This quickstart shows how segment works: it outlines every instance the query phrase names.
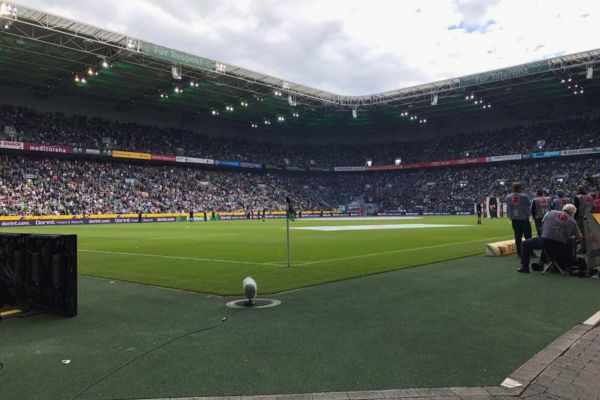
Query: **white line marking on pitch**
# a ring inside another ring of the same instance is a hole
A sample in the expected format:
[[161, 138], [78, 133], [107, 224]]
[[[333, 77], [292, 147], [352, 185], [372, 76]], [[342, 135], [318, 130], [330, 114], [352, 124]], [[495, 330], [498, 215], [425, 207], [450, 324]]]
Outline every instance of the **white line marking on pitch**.
[[254, 265], [271, 266], [274, 264], [268, 263], [264, 263], [245, 261], [228, 260], [216, 259], [202, 258], [190, 257], [174, 256], [162, 255], [150, 254], [136, 253], [120, 252], [102, 251], [96, 250], [78, 249], [78, 251], [92, 253], [111, 254], [131, 256], [148, 257], [175, 259], [183, 260], [204, 261], [223, 263], [239, 264], [250, 265]]
[[328, 226], [295, 227], [290, 228], [296, 230], [307, 230], [331, 232], [336, 231], [347, 231], [370, 230], [399, 229], [411, 229], [434, 228], [463, 227], [471, 226], [472, 225], [449, 224], [381, 224], [377, 225], [350, 225]]
[[341, 261], [354, 259], [361, 258], [367, 258], [373, 256], [400, 253], [411, 251], [430, 249], [436, 248], [447, 247], [462, 244], [474, 243], [478, 242], [482, 242], [499, 239], [506, 238], [506, 236], [499, 237], [487, 238], [484, 239], [468, 241], [448, 243], [445, 244], [403, 249], [380, 252], [344, 257], [321, 260], [311, 261], [306, 262], [302, 263], [297, 263], [293, 265], [299, 266], [317, 264], [329, 262]]

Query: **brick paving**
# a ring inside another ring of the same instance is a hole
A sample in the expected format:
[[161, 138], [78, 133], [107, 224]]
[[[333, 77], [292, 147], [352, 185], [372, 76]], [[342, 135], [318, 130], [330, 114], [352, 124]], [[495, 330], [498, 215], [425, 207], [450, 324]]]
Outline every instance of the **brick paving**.
[[488, 387], [415, 388], [391, 390], [321, 393], [250, 396], [198, 397], [180, 398], [176, 400], [381, 400], [390, 399], [413, 400], [560, 400], [600, 400], [600, 326], [588, 325], [584, 323], [576, 326], [556, 340], [514, 372], [501, 386]]

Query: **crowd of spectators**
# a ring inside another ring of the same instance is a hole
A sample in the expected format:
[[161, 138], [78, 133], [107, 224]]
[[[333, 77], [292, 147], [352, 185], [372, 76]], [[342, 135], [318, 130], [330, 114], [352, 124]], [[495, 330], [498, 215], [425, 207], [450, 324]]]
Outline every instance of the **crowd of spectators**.
[[238, 172], [208, 171], [177, 166], [156, 166], [121, 164], [106, 162], [49, 158], [33, 158], [9, 155], [0, 155], [0, 215], [47, 215], [80, 214], [187, 212], [191, 210], [220, 212], [225, 211], [242, 211], [283, 210], [285, 206], [285, 196], [290, 195], [297, 199], [298, 207], [306, 209], [322, 209], [317, 199], [297, 189], [286, 187], [278, 176]]
[[560, 121], [540, 122], [503, 128], [460, 133], [428, 140], [386, 143], [374, 145], [356, 144], [304, 144], [291, 146], [277, 143], [227, 137], [211, 137], [184, 129], [162, 128], [132, 123], [119, 122], [82, 116], [69, 116], [59, 113], [42, 113], [26, 108], [10, 106], [0, 106], [0, 138], [43, 144], [52, 144], [103, 150], [121, 150], [186, 156], [279, 165], [284, 166], [289, 165], [301, 167], [325, 167], [363, 165], [367, 159], [371, 159], [374, 165], [392, 165], [397, 157], [404, 162], [436, 161], [484, 156], [515, 154], [527, 154], [533, 152], [600, 146], [600, 118], [584, 117]]
[[308, 210], [333, 209], [353, 203], [364, 207], [369, 204], [379, 211], [422, 212], [444, 213], [472, 211], [475, 203], [488, 196], [504, 197], [509, 193], [511, 181], [520, 181], [531, 195], [538, 187], [550, 195], [560, 188], [570, 194], [578, 184], [585, 184], [591, 192], [595, 192], [600, 165], [600, 158], [560, 159], [459, 167], [364, 173], [329, 173], [325, 174], [244, 172], [210, 170], [174, 165], [133, 164], [76, 159], [42, 158], [0, 154], [0, 215], [38, 215], [178, 212], [201, 211], [240, 211], [285, 210], [285, 196], [293, 197], [297, 209]]

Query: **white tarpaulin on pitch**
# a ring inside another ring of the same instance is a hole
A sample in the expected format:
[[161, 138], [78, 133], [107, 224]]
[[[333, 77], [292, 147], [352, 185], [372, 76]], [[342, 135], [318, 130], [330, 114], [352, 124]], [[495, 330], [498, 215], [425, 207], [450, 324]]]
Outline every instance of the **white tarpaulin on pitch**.
[[382, 224], [380, 225], [357, 225], [323, 226], [301, 227], [294, 227], [291, 229], [302, 230], [325, 231], [347, 231], [370, 230], [399, 229], [411, 229], [434, 228], [464, 227], [471, 225], [445, 224]]

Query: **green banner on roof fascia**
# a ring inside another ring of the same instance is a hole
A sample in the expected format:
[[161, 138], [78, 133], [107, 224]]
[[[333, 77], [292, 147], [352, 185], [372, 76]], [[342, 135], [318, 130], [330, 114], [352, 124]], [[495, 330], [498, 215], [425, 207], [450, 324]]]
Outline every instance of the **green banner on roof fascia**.
[[550, 65], [545, 61], [540, 61], [513, 67], [501, 69], [459, 78], [459, 86], [464, 87], [481, 84], [525, 76], [543, 72], [550, 70]]
[[183, 65], [208, 70], [215, 70], [215, 61], [214, 61], [187, 53], [175, 50], [162, 46], [146, 42], [140, 42], [139, 50], [142, 54], [172, 62], [174, 64]]

